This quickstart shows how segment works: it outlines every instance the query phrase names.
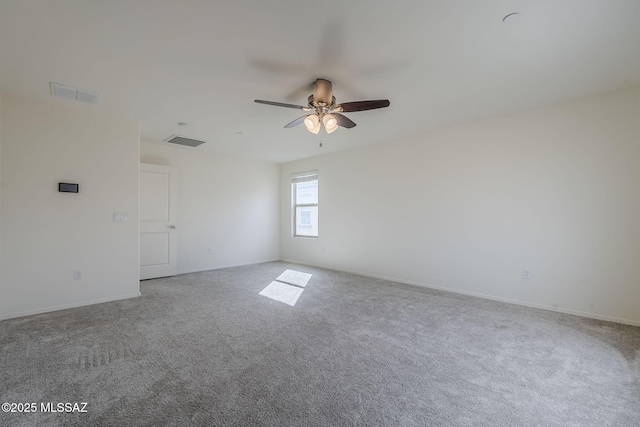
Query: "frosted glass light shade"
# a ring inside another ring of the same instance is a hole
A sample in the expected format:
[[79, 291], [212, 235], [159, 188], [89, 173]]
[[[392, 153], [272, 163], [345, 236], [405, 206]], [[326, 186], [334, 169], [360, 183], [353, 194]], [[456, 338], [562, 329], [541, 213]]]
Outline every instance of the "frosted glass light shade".
[[320, 120], [318, 116], [314, 114], [310, 114], [304, 119], [304, 123], [306, 127], [310, 132], [314, 134], [318, 134], [320, 130]]
[[332, 133], [333, 132], [337, 129], [338, 125], [337, 120], [334, 116], [330, 114], [326, 114], [323, 118], [324, 127], [328, 134]]

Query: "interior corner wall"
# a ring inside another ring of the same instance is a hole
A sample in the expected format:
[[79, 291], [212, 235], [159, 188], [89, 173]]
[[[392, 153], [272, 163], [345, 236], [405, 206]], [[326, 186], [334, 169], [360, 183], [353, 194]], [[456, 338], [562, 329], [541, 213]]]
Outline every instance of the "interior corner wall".
[[209, 153], [200, 148], [173, 146], [142, 142], [140, 162], [176, 167], [178, 179], [178, 217], [177, 221], [178, 243], [178, 274], [279, 260], [279, 166], [275, 164], [242, 159]]
[[[640, 87], [446, 128], [409, 139], [374, 145], [285, 164], [281, 168], [281, 259], [527, 305], [626, 323], [640, 325]], [[309, 170], [319, 171], [319, 239], [291, 237], [291, 174]], [[523, 279], [523, 268], [531, 271], [531, 279]]]
[[[137, 122], [110, 117], [93, 111], [55, 104], [48, 104], [3, 94], [0, 113], [2, 150], [1, 163], [2, 198], [1, 213], [1, 246], [3, 261], [0, 279], [0, 319], [137, 296], [139, 292], [138, 252], [139, 144], [139, 126]], [[58, 193], [58, 182], [79, 183], [79, 193]], [[113, 212], [129, 212], [129, 222], [113, 222]], [[74, 281], [74, 269], [82, 272], [82, 278]]]

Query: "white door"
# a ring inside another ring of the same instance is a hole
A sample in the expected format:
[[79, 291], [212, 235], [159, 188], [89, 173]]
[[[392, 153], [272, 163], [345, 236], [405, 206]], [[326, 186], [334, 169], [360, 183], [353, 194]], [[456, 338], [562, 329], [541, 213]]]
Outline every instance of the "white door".
[[177, 178], [175, 169], [170, 167], [141, 163], [140, 168], [140, 280], [162, 277], [177, 275]]

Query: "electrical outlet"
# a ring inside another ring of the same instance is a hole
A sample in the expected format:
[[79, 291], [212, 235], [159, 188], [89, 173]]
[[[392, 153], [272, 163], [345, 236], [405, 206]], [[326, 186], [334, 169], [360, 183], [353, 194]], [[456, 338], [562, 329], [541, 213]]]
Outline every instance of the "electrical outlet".
[[82, 270], [74, 270], [74, 280], [81, 280], [82, 278]]
[[523, 279], [531, 280], [530, 279], [532, 278], [531, 271], [528, 269], [523, 269], [522, 273]]
[[213, 254], [213, 250], [212, 248], [208, 248], [208, 253], [209, 255]]

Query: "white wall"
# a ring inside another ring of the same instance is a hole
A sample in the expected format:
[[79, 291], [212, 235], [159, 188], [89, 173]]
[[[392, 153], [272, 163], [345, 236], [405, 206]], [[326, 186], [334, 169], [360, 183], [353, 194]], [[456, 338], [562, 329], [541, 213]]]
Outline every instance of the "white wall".
[[[273, 164], [211, 154], [197, 148], [161, 145], [142, 142], [141, 147], [141, 162], [176, 167], [178, 176], [178, 273], [184, 273], [277, 260], [279, 259], [279, 167]], [[209, 247], [213, 253], [208, 253]]]
[[[1, 219], [1, 246], [3, 261], [0, 279], [0, 319], [134, 296], [139, 295], [138, 260], [139, 129], [137, 122], [109, 117], [95, 112], [54, 104], [45, 104], [3, 94], [1, 109]], [[79, 194], [58, 193], [58, 182], [80, 183]], [[112, 219], [113, 212], [129, 212], [129, 223], [115, 223]], [[77, 269], [82, 270], [83, 280], [74, 280], [73, 273]]]
[[[2, 112], [1, 99], [2, 97], [0, 93], [0, 286], [1, 284], [3, 267], [2, 250], [2, 187], [3, 189], [2, 180]], [[2, 311], [0, 308], [0, 314]]]
[[[394, 279], [405, 282], [640, 325], [640, 88], [636, 88], [443, 129], [405, 140], [360, 148], [282, 165], [281, 172], [281, 259]], [[317, 240], [291, 238], [290, 193], [290, 173], [319, 170], [320, 236]], [[522, 278], [523, 267], [532, 270], [532, 280]]]

